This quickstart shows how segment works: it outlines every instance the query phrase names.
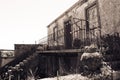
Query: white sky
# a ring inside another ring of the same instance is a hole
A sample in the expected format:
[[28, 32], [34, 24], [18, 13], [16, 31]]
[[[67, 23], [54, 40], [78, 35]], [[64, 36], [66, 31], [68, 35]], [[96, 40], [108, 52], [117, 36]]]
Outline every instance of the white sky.
[[14, 44], [32, 44], [36, 41], [40, 39], [45, 36], [47, 36], [47, 25], [48, 25], [55, 19], [59, 16], [65, 11], [69, 8], [76, 2], [79, 0], [0, 0], [0, 49], [14, 49]]

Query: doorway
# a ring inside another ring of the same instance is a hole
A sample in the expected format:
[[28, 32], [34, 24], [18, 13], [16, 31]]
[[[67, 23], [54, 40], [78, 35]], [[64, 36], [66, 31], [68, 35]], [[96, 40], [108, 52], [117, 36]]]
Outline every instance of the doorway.
[[71, 20], [68, 20], [64, 22], [64, 39], [65, 45], [65, 49], [71, 49], [72, 47], [72, 39], [71, 28], [72, 24], [71, 26]]

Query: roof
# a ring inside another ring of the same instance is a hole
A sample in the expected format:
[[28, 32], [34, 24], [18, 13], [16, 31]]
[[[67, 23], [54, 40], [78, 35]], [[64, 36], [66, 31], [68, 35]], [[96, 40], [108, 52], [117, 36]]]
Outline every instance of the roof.
[[77, 1], [74, 5], [73, 3], [73, 6], [68, 9], [62, 14], [57, 18], [48, 25], [47, 28], [52, 24], [62, 17], [69, 12], [78, 5], [82, 5], [83, 3], [87, 1], [88, 0], [81, 0]]

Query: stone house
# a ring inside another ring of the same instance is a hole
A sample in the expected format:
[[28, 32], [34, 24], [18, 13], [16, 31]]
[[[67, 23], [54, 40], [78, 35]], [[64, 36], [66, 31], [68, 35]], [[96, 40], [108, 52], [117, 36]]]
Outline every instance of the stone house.
[[67, 10], [61, 15], [53, 21], [47, 26], [48, 30], [48, 45], [51, 46], [56, 46], [56, 45], [66, 49], [69, 49], [73, 47], [73, 43], [76, 38], [81, 40], [81, 46], [84, 46], [93, 43], [100, 43], [101, 41], [101, 36], [103, 36], [107, 34], [112, 35], [115, 33], [120, 33], [120, 17], [119, 19], [120, 13], [120, 1], [118, 0], [80, 0], [77, 2], [71, 7]]
[[[106, 62], [110, 62], [111, 67], [115, 70], [119, 70], [120, 68], [120, 45], [120, 35], [119, 37], [120, 31], [120, 1], [118, 0], [80, 0], [77, 2], [71, 7], [62, 14], [48, 25], [47, 27], [48, 29], [48, 45], [50, 49], [73, 49], [75, 45], [78, 48], [83, 48], [83, 47], [94, 43], [98, 45], [100, 47], [109, 47], [109, 48], [108, 52], [107, 50], [104, 56]], [[76, 64], [77, 64], [77, 60], [78, 55], [77, 55], [73, 57], [73, 55], [67, 56], [64, 55], [58, 59], [61, 61], [58, 65], [59, 67], [60, 65], [59, 72], [60, 70], [62, 65], [63, 69], [67, 69], [70, 67], [74, 69], [78, 66], [72, 66]], [[55, 65], [49, 65], [52, 67], [56, 66], [56, 64], [52, 63]], [[53, 60], [53, 62], [57, 61], [51, 57]], [[79, 42], [75, 42], [76, 38]], [[48, 69], [49, 71], [47, 72], [53, 72]], [[49, 57], [48, 61], [49, 59], [48, 63], [50, 63]], [[74, 73], [74, 70], [71, 71]], [[54, 58], [56, 57], [55, 55]], [[64, 67], [66, 67], [67, 65], [67, 68]], [[64, 65], [65, 63], [65, 66]]]

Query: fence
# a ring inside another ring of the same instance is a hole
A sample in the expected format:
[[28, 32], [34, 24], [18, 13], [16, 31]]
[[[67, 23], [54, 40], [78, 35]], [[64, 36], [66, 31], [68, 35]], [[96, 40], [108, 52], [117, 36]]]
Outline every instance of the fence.
[[[47, 36], [43, 38], [38, 41], [40, 44], [46, 44], [50, 47], [57, 49], [58, 48], [59, 49], [63, 48], [61, 49], [65, 49], [65, 46], [69, 44], [66, 44], [67, 41], [67, 43], [70, 42], [69, 45], [71, 44], [72, 46], [72, 50], [74, 47], [74, 42], [75, 42], [75, 45], [78, 44], [77, 46], [80, 48], [85, 46], [88, 45], [93, 44], [91, 43], [100, 44], [101, 40], [100, 38], [101, 34], [100, 28], [98, 26], [94, 26], [92, 29], [87, 26], [89, 25], [85, 24], [89, 22], [86, 20], [75, 18], [73, 18], [72, 22], [69, 23], [71, 27], [71, 31], [66, 33], [68, 34], [69, 32], [69, 35], [66, 35], [65, 28], [59, 29], [58, 29], [52, 33]], [[71, 37], [72, 35], [72, 37], [71, 41], [69, 41]], [[69, 39], [67, 38], [65, 37], [69, 37]], [[79, 42], [76, 42], [74, 41], [78, 41]], [[57, 48], [54, 48], [56, 47], [57, 45]]]

